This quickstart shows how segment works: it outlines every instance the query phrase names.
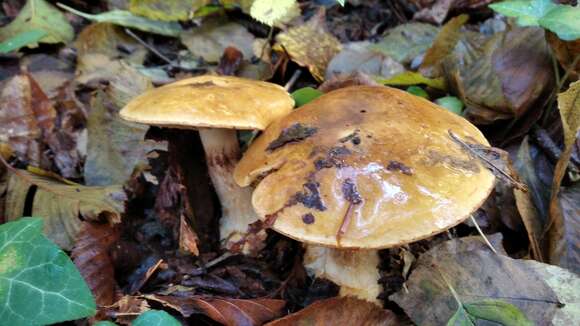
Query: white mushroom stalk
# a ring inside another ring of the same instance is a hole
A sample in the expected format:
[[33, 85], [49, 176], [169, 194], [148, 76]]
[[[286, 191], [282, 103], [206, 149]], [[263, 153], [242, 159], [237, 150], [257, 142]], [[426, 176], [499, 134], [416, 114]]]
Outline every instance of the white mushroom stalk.
[[380, 276], [378, 268], [380, 261], [378, 250], [359, 250], [330, 248], [308, 244], [304, 255], [304, 265], [308, 272], [320, 278], [324, 278], [329, 280], [340, 286], [339, 296], [353, 296], [376, 304], [380, 306], [381, 304], [378, 297], [382, 290], [382, 286], [378, 283]]
[[209, 175], [221, 204], [222, 213], [220, 221], [220, 237], [226, 248], [233, 249], [238, 245], [245, 254], [260, 248], [252, 248], [251, 242], [248, 237], [255, 236], [259, 237], [265, 235], [263, 231], [259, 234], [250, 234], [249, 225], [259, 220], [251, 204], [252, 189], [248, 187], [243, 188], [237, 185], [233, 178], [233, 171], [241, 155], [236, 131], [232, 129], [199, 128], [199, 133], [205, 152]]

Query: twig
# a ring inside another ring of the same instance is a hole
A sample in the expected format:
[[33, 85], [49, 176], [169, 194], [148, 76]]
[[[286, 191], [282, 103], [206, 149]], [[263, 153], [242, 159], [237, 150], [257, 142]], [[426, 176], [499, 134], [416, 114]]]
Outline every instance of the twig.
[[[545, 152], [547, 157], [554, 163], [558, 161], [562, 153], [562, 151], [555, 143], [545, 129], [538, 126], [534, 126], [531, 130], [532, 141], [537, 145]], [[571, 156], [568, 168], [575, 171], [578, 171], [578, 166], [580, 166], [580, 161], [577, 157]]]
[[481, 229], [473, 215], [470, 215], [470, 218], [478, 232], [482, 237], [484, 241], [491, 250], [496, 254], [499, 254], [487, 238]]
[[155, 48], [154, 47], [143, 40], [129, 29], [125, 27], [125, 32], [139, 43], [145, 47], [154, 54], [167, 63], [171, 66], [174, 67], [178, 67], [171, 60], [161, 53]]
[[230, 252], [227, 252], [223, 254], [205, 264], [204, 267], [205, 268], [207, 269], [212, 267], [233, 256], [235, 255]]
[[287, 83], [285, 84], [284, 89], [287, 91], [289, 91], [293, 86], [301, 74], [303, 72], [299, 69], [296, 69], [293, 74]]

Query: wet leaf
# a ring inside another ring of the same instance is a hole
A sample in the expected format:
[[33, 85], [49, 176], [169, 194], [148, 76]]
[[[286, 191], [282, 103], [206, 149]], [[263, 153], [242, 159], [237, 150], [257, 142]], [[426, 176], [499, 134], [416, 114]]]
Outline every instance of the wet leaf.
[[[41, 155], [46, 145], [44, 142], [48, 136], [53, 131], [56, 116], [56, 112], [50, 101], [42, 91], [37, 83], [28, 75], [17, 75], [8, 80], [0, 92], [0, 141], [8, 144], [15, 153], [18, 158], [26, 162], [27, 161], [35, 165], [40, 166], [43, 159]], [[49, 166], [46, 162], [42, 166]]]
[[5, 40], [0, 43], [0, 53], [6, 53], [17, 50], [21, 48], [30, 44], [35, 44], [47, 34], [44, 30], [34, 29], [33, 30], [25, 31], [18, 34]]
[[429, 78], [424, 76], [420, 73], [407, 71], [390, 78], [376, 78], [376, 81], [380, 83], [385, 85], [396, 86], [403, 86], [416, 85], [423, 84], [436, 89], [445, 90], [446, 88], [445, 80], [442, 78]]
[[439, 29], [429, 24], [413, 22], [400, 25], [392, 29], [388, 30], [382, 40], [372, 48], [389, 56], [400, 63], [406, 64], [410, 63], [413, 59], [426, 51], [432, 44], [438, 32]]
[[[572, 311], [566, 312], [578, 318], [577, 302], [578, 298], [577, 289], [573, 298], [568, 297], [568, 292], [548, 281], [553, 277], [552, 266], [533, 261], [517, 260], [501, 255], [495, 254], [485, 248], [467, 248], [458, 240], [451, 240], [433, 248], [418, 258], [416, 269], [412, 273], [407, 283], [409, 292], [402, 290], [389, 298], [402, 307], [415, 323], [422, 325], [443, 325], [450, 319], [457, 307], [457, 303], [449, 288], [451, 286], [455, 291], [458, 298], [465, 304], [477, 303], [487, 299], [499, 300], [517, 307], [530, 320], [538, 325], [551, 324], [562, 313], [561, 304], [572, 305]], [[566, 281], [577, 288], [578, 276], [573, 276]], [[415, 309], [420, 303], [423, 309]]]
[[389, 78], [405, 71], [404, 67], [398, 62], [383, 53], [371, 49], [371, 43], [367, 42], [352, 42], [347, 44], [343, 45], [343, 49], [331, 60], [326, 70], [325, 78], [328, 80], [335, 75], [340, 75], [356, 73], [361, 73]]
[[299, 107], [319, 97], [323, 94], [322, 92], [311, 87], [305, 87], [295, 91], [291, 94], [295, 102], [295, 107]]
[[72, 13], [95, 22], [104, 22], [131, 28], [134, 28], [143, 31], [166, 36], [178, 37], [182, 30], [181, 26], [176, 22], [165, 22], [153, 20], [131, 14], [131, 12], [122, 10], [114, 10], [94, 15], [84, 13], [60, 3], [58, 3], [58, 6]]
[[[550, 218], [547, 228], [548, 234], [548, 244], [549, 262], [566, 267], [574, 271], [580, 270], [580, 260], [578, 256], [577, 227], [578, 220], [576, 216], [577, 212], [577, 208], [574, 203], [576, 190], [573, 190], [570, 197], [563, 203], [561, 202], [565, 193], [559, 193], [562, 191], [560, 187], [569, 161], [572, 154], [573, 147], [580, 128], [580, 80], [570, 84], [570, 86], [568, 90], [558, 95], [558, 107], [560, 112], [564, 134], [565, 149], [561, 155], [554, 170], [554, 179], [552, 185], [552, 189], [549, 212]], [[570, 205], [566, 202], [571, 199]]]
[[[86, 282], [92, 293], [98, 306], [100, 307], [112, 305], [116, 300], [116, 293], [118, 286], [115, 277], [114, 267], [109, 252], [112, 245], [118, 240], [119, 236], [118, 230], [108, 224], [101, 224], [89, 222], [83, 222], [72, 250], [71, 256], [80, 273]], [[98, 316], [102, 313], [99, 311]]]
[[492, 4], [489, 7], [505, 16], [517, 18], [517, 23], [521, 26], [538, 26], [539, 22], [539, 19], [546, 15], [551, 10], [558, 6], [550, 0], [513, 0], [511, 1], [504, 1]]
[[96, 309], [94, 300], [89, 289], [68, 256], [55, 245], [42, 235], [42, 218], [21, 218], [16, 221], [0, 225], [0, 293], [0, 312], [3, 324], [12, 325], [42, 325], [77, 319], [93, 315]]
[[250, 15], [256, 20], [269, 26], [273, 26], [285, 22], [289, 21], [300, 14], [300, 10], [296, 0], [254, 0], [250, 10]]
[[158, 302], [166, 306], [174, 309], [180, 312], [184, 317], [188, 317], [195, 313], [202, 313], [213, 320], [226, 326], [249, 325], [261, 325], [283, 314], [283, 309], [286, 304], [284, 300], [268, 299], [240, 299], [209, 297], [193, 296], [186, 297], [165, 295], [144, 295], [146, 299]]
[[133, 321], [132, 326], [181, 326], [182, 324], [176, 319], [172, 316], [167, 313], [168, 312], [157, 310], [149, 310], [141, 315]]
[[185, 20], [190, 19], [195, 11], [211, 2], [208, 0], [131, 0], [129, 6], [129, 11], [136, 15], [146, 17], [153, 20], [170, 21]]
[[315, 326], [332, 325], [383, 326], [391, 326], [400, 325], [396, 315], [389, 310], [381, 309], [376, 305], [367, 301], [350, 297], [338, 297], [317, 301], [304, 309], [280, 319], [274, 321], [267, 324], [269, 326], [280, 326], [303, 325]]
[[287, 31], [279, 34], [276, 37], [277, 44], [275, 46], [276, 50], [286, 51], [290, 55], [291, 59], [300, 65], [307, 67], [315, 78], [320, 81], [324, 80], [324, 75], [327, 67], [331, 59], [341, 51], [341, 43], [331, 34], [325, 30], [324, 16], [324, 12], [321, 11], [304, 24], [291, 28]]
[[253, 48], [254, 36], [245, 29], [242, 25], [232, 22], [226, 22], [219, 19], [208, 19], [199, 27], [183, 33], [181, 36], [181, 41], [195, 57], [201, 57], [206, 61], [212, 63], [218, 63], [225, 49], [230, 46], [237, 48], [243, 54], [244, 58], [249, 59], [253, 58]]
[[463, 104], [457, 97], [451, 96], [447, 96], [439, 98], [434, 102], [437, 104], [443, 107], [449, 111], [459, 115], [461, 115], [463, 108]]
[[[9, 24], [0, 29], [0, 41], [5, 41], [22, 33], [38, 30], [44, 31], [47, 34], [38, 41], [41, 43], [67, 43], [73, 40], [74, 34], [73, 28], [68, 22], [63, 14], [51, 4], [43, 0], [28, 0], [16, 18]], [[33, 47], [38, 44], [33, 42], [25, 45]]]
[[124, 210], [125, 194], [120, 186], [98, 187], [89, 187], [53, 179], [46, 176], [41, 176], [22, 170], [11, 169], [7, 187], [5, 216], [7, 220], [13, 220], [19, 218], [27, 209], [27, 198], [30, 192], [32, 206], [30, 215], [41, 216], [44, 220], [44, 228], [46, 236], [65, 250], [71, 250], [82, 224], [81, 218], [87, 221], [97, 221], [104, 219], [110, 223], [120, 223], [120, 215]]

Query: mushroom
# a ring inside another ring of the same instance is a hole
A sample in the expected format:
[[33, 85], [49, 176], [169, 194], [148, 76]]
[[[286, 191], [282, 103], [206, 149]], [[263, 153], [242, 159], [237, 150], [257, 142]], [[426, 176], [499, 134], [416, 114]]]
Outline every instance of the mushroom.
[[228, 249], [241, 240], [245, 239], [250, 224], [259, 220], [251, 205], [251, 189], [238, 187], [232, 177], [234, 167], [241, 155], [236, 130], [262, 130], [272, 121], [288, 114], [294, 106], [293, 98], [280, 86], [270, 83], [227, 76], [215, 76], [205, 75], [178, 81], [149, 91], [131, 100], [119, 113], [122, 118], [129, 121], [160, 127], [198, 130], [204, 148], [209, 174], [222, 206], [222, 215], [220, 221], [220, 237]]
[[270, 125], [252, 144], [235, 168], [234, 179], [241, 186], [256, 185], [251, 202], [259, 216], [276, 231], [306, 244], [305, 265], [310, 272], [327, 278], [341, 286], [341, 295], [352, 295], [374, 302], [381, 289], [378, 283], [378, 249], [395, 247], [426, 238], [459, 224], [483, 203], [494, 186], [494, 175], [455, 142], [451, 135], [470, 143], [488, 146], [488, 142], [477, 128], [464, 119], [428, 101], [399, 90], [386, 87], [354, 86], [329, 92]]

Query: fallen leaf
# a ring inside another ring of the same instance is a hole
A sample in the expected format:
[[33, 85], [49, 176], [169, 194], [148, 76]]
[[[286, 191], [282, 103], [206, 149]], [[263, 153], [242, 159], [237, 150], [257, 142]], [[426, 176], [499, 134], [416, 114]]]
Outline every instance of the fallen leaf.
[[200, 313], [204, 314], [213, 320], [226, 326], [249, 325], [262, 325], [267, 322], [280, 316], [284, 313], [285, 301], [273, 299], [238, 299], [213, 297], [191, 296], [185, 297], [166, 295], [144, 295], [143, 298], [160, 303], [167, 307], [177, 310], [185, 317], [189, 317], [195, 313]]
[[[49, 99], [53, 100], [64, 86], [74, 78], [74, 61], [68, 58], [63, 58], [62, 56], [56, 57], [51, 54], [36, 54], [28, 55], [21, 59], [20, 66], [32, 77]], [[58, 111], [59, 102], [53, 101], [55, 107]]]
[[324, 80], [324, 75], [327, 67], [332, 58], [341, 51], [341, 43], [331, 34], [325, 30], [324, 15], [324, 11], [322, 10], [307, 22], [299, 26], [293, 27], [281, 33], [276, 36], [276, 45], [273, 47], [278, 51], [285, 51], [289, 54], [291, 59], [301, 66], [307, 67], [315, 78], [320, 81]]
[[166, 36], [177, 37], [182, 31], [182, 27], [176, 22], [167, 22], [152, 20], [139, 16], [133, 15], [131, 12], [123, 10], [113, 10], [98, 14], [87, 14], [58, 2], [57, 6], [83, 18], [97, 22], [104, 22], [131, 28], [134, 28], [143, 31]]
[[243, 55], [244, 58], [251, 59], [253, 56], [253, 48], [254, 36], [246, 30], [245, 26], [232, 22], [226, 22], [220, 19], [205, 19], [201, 26], [182, 33], [180, 37], [181, 41], [195, 57], [202, 57], [206, 62], [217, 63], [220, 59], [226, 48], [232, 46], [239, 50]]
[[199, 238], [194, 231], [187, 222], [183, 214], [180, 218], [179, 237], [179, 248], [184, 252], [197, 256], [199, 255], [199, 250], [197, 246], [197, 242], [199, 242]]
[[[0, 41], [5, 41], [22, 33], [30, 32], [34, 30], [41, 30], [47, 34], [38, 41], [41, 43], [67, 43], [73, 40], [74, 34], [73, 28], [68, 22], [63, 14], [51, 4], [43, 0], [28, 0], [16, 18], [10, 23], [0, 29]], [[36, 47], [37, 43], [33, 42], [25, 45], [32, 47]]]
[[219, 62], [216, 72], [221, 75], [227, 75], [231, 76], [235, 75], [239, 68], [243, 60], [243, 54], [239, 50], [234, 47], [227, 47], [224, 52]]
[[323, 82], [318, 88], [318, 90], [324, 93], [327, 93], [333, 90], [346, 87], [359, 85], [372, 86], [380, 86], [380, 84], [372, 77], [365, 74], [359, 72], [355, 72], [355, 73], [347, 75], [338, 75], [334, 76], [330, 79]]
[[442, 75], [441, 67], [439, 65], [440, 62], [452, 52], [460, 38], [461, 34], [460, 30], [470, 17], [466, 15], [460, 15], [453, 18], [444, 25], [440, 30], [432, 44], [425, 54], [419, 70], [424, 76], [431, 77], [438, 77]]
[[[573, 190], [566, 195], [566, 192], [562, 192], [560, 187], [565, 174], [580, 127], [580, 80], [570, 84], [569, 89], [562, 93], [558, 94], [558, 107], [560, 112], [564, 134], [564, 140], [565, 148], [558, 161], [554, 170], [554, 177], [551, 190], [551, 195], [549, 213], [550, 218], [546, 230], [547, 229], [549, 262], [557, 265], [566, 267], [577, 272], [580, 270], [580, 260], [578, 256], [577, 229], [573, 229], [577, 226], [578, 221], [577, 216], [577, 208], [573, 201], [577, 199], [577, 190]], [[577, 186], [571, 189], [577, 189]]]
[[[437, 246], [420, 256], [407, 284], [408, 291], [400, 291], [389, 298], [401, 306], [416, 324], [425, 325], [444, 325], [451, 318], [457, 307], [455, 295], [465, 304], [477, 302], [488, 299], [500, 300], [518, 307], [528, 319], [539, 325], [552, 324], [553, 320], [561, 313], [562, 304], [574, 307], [578, 305], [578, 293], [577, 289], [573, 298], [567, 296], [570, 291], [566, 291], [548, 282], [552, 275], [553, 266], [539, 263], [534, 261], [516, 260], [500, 254], [495, 254], [486, 248], [466, 248], [463, 241], [451, 240]], [[577, 307], [571, 309], [572, 318], [580, 318]], [[574, 276], [568, 283], [578, 285], [578, 277]], [[419, 303], [423, 309], [415, 309]], [[449, 289], [454, 288], [455, 294]]]
[[84, 280], [66, 254], [42, 235], [42, 218], [21, 218], [16, 221], [0, 225], [0, 287], [2, 294], [0, 298], [0, 312], [3, 324], [12, 325], [43, 325], [78, 319], [92, 315], [96, 312], [95, 302]]
[[[116, 300], [116, 293], [118, 286], [115, 277], [114, 267], [109, 252], [112, 245], [118, 240], [119, 236], [118, 230], [107, 224], [101, 224], [89, 222], [83, 222], [72, 250], [71, 256], [77, 268], [91, 290], [98, 307], [111, 306]], [[96, 319], [102, 319], [104, 315], [103, 311], [99, 308]]]
[[547, 31], [546, 34], [546, 38], [553, 52], [561, 66], [565, 69], [568, 74], [570, 79], [574, 81], [578, 80], [580, 73], [580, 58], [576, 63], [574, 67], [573, 65], [574, 61], [580, 51], [580, 39], [573, 41], [564, 41], [557, 37], [554, 33]]
[[395, 86], [406, 86], [423, 84], [436, 89], [445, 90], [447, 87], [444, 78], [430, 78], [423, 76], [420, 72], [415, 72], [407, 71], [389, 78], [375, 78], [378, 83], [386, 85]]
[[538, 26], [540, 18], [556, 7], [557, 5], [551, 1], [543, 0], [530, 0], [526, 1], [503, 1], [489, 5], [489, 7], [505, 16], [517, 18], [517, 23], [521, 26]]
[[149, 310], [138, 316], [131, 324], [133, 326], [183, 326], [180, 322], [165, 311], [155, 310]]
[[113, 60], [121, 58], [128, 62], [136, 64], [140, 64], [144, 61], [147, 51], [144, 46], [139, 43], [124, 32], [122, 27], [109, 23], [104, 22], [102, 23], [94, 23], [87, 26], [80, 31], [74, 43], [77, 53], [79, 64], [84, 56], [92, 54], [102, 54]]
[[146, 17], [153, 20], [170, 21], [177, 21], [179, 20], [184, 21], [191, 18], [196, 10], [210, 3], [210, 0], [135, 0], [131, 0], [129, 4], [129, 11], [136, 15]]
[[130, 325], [132, 321], [139, 315], [144, 312], [150, 310], [150, 306], [146, 300], [140, 297], [136, 296], [125, 295], [112, 305], [107, 307], [105, 307], [107, 311], [107, 315], [114, 317], [119, 324], [124, 325]]
[[452, 10], [459, 10], [476, 9], [484, 7], [494, 0], [433, 0], [431, 1], [422, 1], [420, 2], [429, 4], [426, 6], [422, 6], [422, 8], [414, 14], [413, 19], [416, 20], [425, 21], [437, 24], [441, 24]]
[[418, 56], [426, 51], [432, 44], [438, 32], [438, 28], [429, 24], [414, 22], [402, 24], [385, 32], [384, 38], [371, 48], [378, 51], [403, 64], [408, 64]]
[[398, 62], [386, 55], [371, 49], [371, 42], [352, 42], [347, 44], [343, 45], [343, 49], [331, 60], [326, 69], [325, 77], [326, 81], [336, 75], [350, 74], [357, 72], [363, 73], [369, 75], [379, 76], [383, 78], [389, 78], [405, 71], [404, 67]]
[[[5, 214], [7, 220], [15, 220], [29, 211], [30, 215], [39, 216], [44, 219], [45, 235], [65, 250], [71, 250], [82, 224], [81, 218], [87, 221], [98, 221], [103, 218], [110, 223], [120, 223], [120, 215], [124, 210], [125, 194], [120, 186], [96, 187], [89, 187], [75, 184], [67, 183], [44, 176], [40, 176], [26, 171], [11, 168], [7, 188]], [[31, 203], [27, 204], [29, 193], [32, 207], [27, 207]]]
[[0, 43], [0, 53], [8, 53], [19, 49], [30, 44], [37, 44], [43, 37], [47, 35], [45, 31], [37, 29], [26, 31], [21, 32], [16, 35], [9, 38], [5, 40]]
[[56, 112], [50, 101], [42, 91], [38, 85], [29, 75], [24, 74], [15, 76], [8, 80], [0, 92], [0, 141], [8, 144], [12, 149], [20, 160], [38, 166], [50, 168], [50, 163], [43, 162], [42, 153], [46, 147], [44, 141], [53, 130], [56, 116]]
[[279, 26], [290, 21], [294, 18], [300, 16], [300, 9], [296, 0], [254, 0], [252, 3], [249, 14], [256, 20], [269, 26]]
[[394, 313], [389, 310], [381, 309], [376, 305], [367, 301], [349, 297], [337, 297], [324, 300], [317, 301], [304, 309], [285, 317], [266, 324], [268, 326], [278, 326], [307, 325], [312, 326], [335, 325], [380, 326], [390, 326], [401, 325]]

